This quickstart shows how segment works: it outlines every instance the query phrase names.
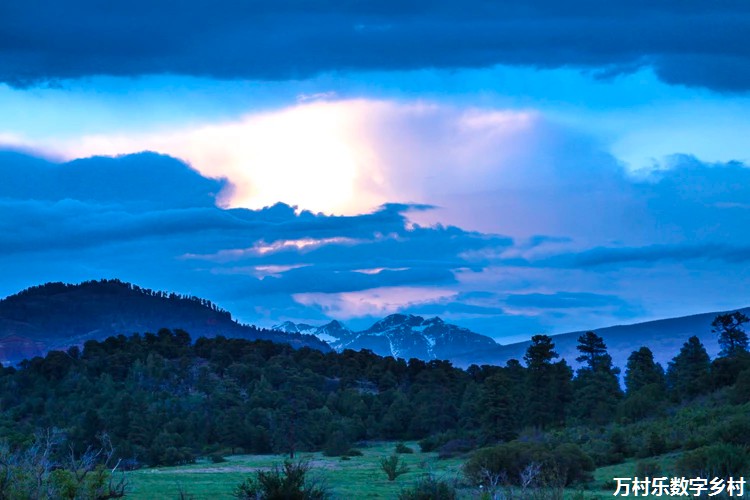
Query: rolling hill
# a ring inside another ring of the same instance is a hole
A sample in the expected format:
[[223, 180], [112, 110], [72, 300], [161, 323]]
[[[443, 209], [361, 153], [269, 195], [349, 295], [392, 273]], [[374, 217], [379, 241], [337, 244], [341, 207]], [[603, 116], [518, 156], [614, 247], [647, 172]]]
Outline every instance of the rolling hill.
[[[679, 353], [680, 349], [690, 336], [696, 336], [701, 340], [710, 356], [714, 358], [719, 352], [718, 340], [711, 330], [711, 323], [717, 315], [727, 311], [720, 311], [626, 325], [614, 326], [593, 330], [603, 338], [613, 359], [614, 364], [624, 370], [629, 355], [642, 346], [648, 346], [654, 354], [655, 361], [659, 362], [666, 369], [669, 361]], [[526, 341], [465, 353], [451, 359], [458, 367], [466, 367], [472, 364], [488, 364], [503, 365], [510, 359], [522, 360], [530, 341]], [[578, 337], [585, 331], [577, 331], [552, 336], [557, 352], [573, 366], [577, 366], [575, 359], [579, 354], [576, 348]], [[750, 314], [750, 308], [742, 308], [743, 313]]]
[[230, 313], [203, 299], [150, 290], [116, 280], [100, 280], [78, 284], [50, 283], [30, 288], [0, 300], [0, 363], [9, 364], [54, 350], [80, 344], [90, 339], [101, 340], [111, 335], [156, 332], [161, 328], [182, 329], [188, 332], [193, 339], [220, 335], [254, 340], [262, 339], [291, 344], [294, 348], [306, 346], [329, 352], [329, 345], [310, 335], [283, 333], [240, 324], [233, 319]]

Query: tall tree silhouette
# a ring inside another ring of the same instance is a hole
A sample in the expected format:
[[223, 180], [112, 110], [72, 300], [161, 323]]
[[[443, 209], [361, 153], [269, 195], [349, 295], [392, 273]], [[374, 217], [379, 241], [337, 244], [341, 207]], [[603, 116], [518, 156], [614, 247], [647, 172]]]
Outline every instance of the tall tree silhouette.
[[529, 423], [539, 428], [560, 425], [564, 422], [566, 406], [570, 399], [570, 383], [572, 376], [572, 371], [564, 360], [555, 363], [551, 362], [560, 356], [554, 350], [554, 344], [548, 335], [535, 335], [524, 357], [527, 365], [527, 374], [526, 387], [527, 399], [526, 412]]
[[696, 336], [692, 336], [682, 347], [679, 354], [669, 363], [667, 374], [667, 385], [676, 399], [686, 399], [705, 393], [710, 389], [711, 382], [710, 377], [710, 359], [704, 346]]
[[602, 338], [590, 330], [579, 337], [577, 348], [581, 354], [575, 359], [584, 365], [577, 370], [576, 377], [573, 383], [574, 390], [573, 403], [573, 415], [583, 421], [599, 424], [603, 424], [612, 420], [616, 412], [617, 405], [622, 397], [618, 376], [621, 370], [612, 366], [612, 359]]

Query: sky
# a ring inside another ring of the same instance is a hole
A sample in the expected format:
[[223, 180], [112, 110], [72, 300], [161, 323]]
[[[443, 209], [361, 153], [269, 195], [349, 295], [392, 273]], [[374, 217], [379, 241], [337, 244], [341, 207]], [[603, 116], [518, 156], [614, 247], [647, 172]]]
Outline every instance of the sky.
[[93, 1], [10, 0], [0, 7], [0, 297], [43, 282], [117, 278], [151, 288], [204, 297], [231, 311], [239, 321], [268, 327], [286, 320], [318, 324], [337, 319], [356, 329], [395, 312], [440, 317], [506, 343], [538, 333], [555, 333], [750, 306], [750, 4], [743, 0], [595, 2], [591, 0], [352, 2], [286, 0], [270, 2], [136, 0], [115, 5]]

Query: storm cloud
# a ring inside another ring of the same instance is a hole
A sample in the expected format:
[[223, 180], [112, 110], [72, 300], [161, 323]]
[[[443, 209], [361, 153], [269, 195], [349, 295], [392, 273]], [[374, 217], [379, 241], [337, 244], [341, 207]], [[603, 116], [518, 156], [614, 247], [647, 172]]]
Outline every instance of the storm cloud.
[[746, 92], [750, 87], [750, 4], [742, 0], [703, 1], [685, 0], [595, 2], [591, 0], [576, 0], [564, 3], [548, 0], [489, 2], [483, 0], [422, 2], [373, 1], [353, 2], [306, 2], [299, 0], [271, 2], [238, 2], [233, 0], [172, 2], [138, 0], [125, 3], [104, 3], [92, 0], [69, 1], [33, 0], [26, 2], [3, 2], [0, 6], [0, 80], [17, 87], [97, 75], [134, 76], [149, 74], [177, 74], [229, 79], [299, 79], [324, 72], [486, 67], [497, 65], [518, 65], [542, 68], [573, 67], [591, 71], [606, 78], [649, 65], [664, 82], [727, 91]]
[[[642, 178], [630, 176], [611, 163], [592, 180], [587, 162], [548, 167], [545, 184], [536, 192], [530, 181], [539, 171], [516, 175], [514, 189], [526, 195], [516, 198], [513, 211], [492, 212], [491, 217], [521, 220], [532, 211], [529, 232], [541, 226], [537, 221], [567, 210], [568, 217], [557, 219], [558, 234], [516, 238], [447, 225], [415, 223], [411, 218], [436, 211], [434, 206], [403, 203], [386, 204], [367, 214], [327, 216], [281, 203], [258, 209], [224, 208], [218, 203], [221, 193], [233, 190], [230, 180], [205, 178], [176, 158], [148, 153], [109, 158], [99, 156], [61, 164], [18, 152], [0, 151], [0, 178], [9, 181], [0, 186], [0, 268], [4, 269], [0, 294], [12, 294], [25, 287], [49, 281], [77, 282], [88, 279], [117, 278], [144, 286], [205, 297], [232, 311], [242, 320], [268, 326], [286, 319], [322, 322], [334, 317], [360, 327], [376, 317], [396, 311], [427, 315], [440, 314], [448, 320], [497, 337], [532, 331], [590, 328], [637, 318], [651, 318], [650, 297], [662, 312], [685, 311], [692, 300], [721, 309], [744, 305], [749, 283], [750, 237], [738, 228], [750, 226], [750, 170], [741, 163], [707, 164], [688, 156], [674, 157], [660, 169]], [[639, 236], [633, 227], [603, 229], [637, 206], [641, 211]], [[583, 240], [576, 232], [583, 221], [596, 221]], [[475, 214], [493, 207], [473, 199]], [[704, 289], [722, 290], [706, 302]], [[573, 203], [583, 192], [589, 198], [582, 204]], [[623, 235], [618, 243], [609, 236]]]

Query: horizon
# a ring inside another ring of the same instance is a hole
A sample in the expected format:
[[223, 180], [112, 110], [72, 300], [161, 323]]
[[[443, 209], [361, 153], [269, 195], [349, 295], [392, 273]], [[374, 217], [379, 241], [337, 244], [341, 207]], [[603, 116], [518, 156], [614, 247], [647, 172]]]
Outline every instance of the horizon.
[[0, 21], [0, 95], [0, 297], [46, 281], [76, 282], [107, 277], [209, 299], [243, 323], [270, 326], [284, 321], [364, 325], [392, 313], [437, 316], [502, 342], [539, 332], [564, 333], [747, 307], [750, 300], [750, 202], [750, 10], [739, 0], [709, 5], [667, 1], [658, 6], [618, 2], [594, 7], [582, 0], [561, 7], [547, 0], [496, 4], [438, 2], [408, 6], [393, 3], [323, 6], [293, 1], [283, 6], [185, 3], [178, 14], [161, 1], [104, 9], [94, 2], [79, 2], [60, 13], [55, 6], [8, 5]]
[[[74, 288], [99, 283], [115, 283], [126, 285], [131, 291], [161, 294], [165, 296], [175, 295], [179, 300], [197, 301], [205, 301], [217, 311], [227, 313], [232, 321], [242, 326], [247, 326], [290, 333], [284, 326], [289, 325], [295, 328], [302, 326], [316, 329], [336, 323], [355, 333], [362, 333], [368, 330], [376, 324], [395, 316], [403, 316], [409, 318], [419, 318], [426, 322], [437, 319], [449, 325], [465, 328], [460, 324], [447, 322], [438, 315], [432, 316], [423, 316], [416, 314], [395, 312], [379, 318], [373, 318], [369, 323], [358, 322], [356, 327], [352, 327], [344, 321], [334, 319], [324, 322], [312, 322], [287, 320], [271, 325], [263, 325], [240, 322], [231, 311], [222, 308], [206, 298], [167, 290], [152, 289], [115, 278], [102, 278], [97, 280], [89, 280], [77, 283], [49, 282], [31, 286], [0, 298], [0, 303], [11, 297], [20, 296], [27, 292], [41, 289], [49, 285], [61, 285]], [[721, 311], [703, 311], [676, 317], [661, 318], [640, 322], [603, 325], [599, 327], [582, 330], [558, 332], [541, 332], [521, 333], [515, 336], [506, 337], [506, 342], [501, 343], [482, 332], [472, 331], [474, 333], [482, 335], [492, 339], [500, 346], [507, 346], [529, 342], [534, 335], [547, 335], [551, 337], [563, 336], [591, 331], [595, 332], [616, 328], [635, 326], [707, 315], [715, 315], [750, 309], [750, 305], [731, 310]], [[295, 329], [296, 332], [315, 336], [319, 336], [314, 332], [305, 333]], [[328, 340], [321, 338], [325, 343], [330, 344]]]

